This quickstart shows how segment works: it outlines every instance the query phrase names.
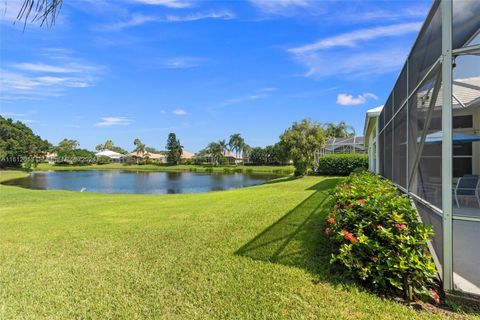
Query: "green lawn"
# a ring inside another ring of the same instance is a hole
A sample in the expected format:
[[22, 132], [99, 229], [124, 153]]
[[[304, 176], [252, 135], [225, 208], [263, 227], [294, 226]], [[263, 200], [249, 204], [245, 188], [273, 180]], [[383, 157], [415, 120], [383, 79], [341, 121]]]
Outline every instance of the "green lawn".
[[151, 171], [187, 171], [204, 172], [210, 170], [214, 172], [221, 172], [228, 171], [232, 172], [236, 170], [243, 172], [264, 173], [293, 174], [294, 170], [294, 166], [233, 166], [235, 165], [227, 166], [195, 165], [177, 165], [173, 166], [167, 165], [157, 165], [153, 164], [145, 165], [137, 165], [115, 164], [115, 163], [100, 165], [70, 166], [53, 165], [44, 163], [40, 163], [35, 169], [36, 171], [59, 170], [109, 170], [113, 169], [128, 170]]
[[[71, 318], [124, 319], [168, 318], [189, 319], [269, 319], [278, 318], [301, 319], [315, 318], [330, 319], [435, 319], [442, 316], [414, 310], [396, 302], [385, 300], [342, 281], [329, 270], [327, 245], [320, 221], [329, 209], [326, 205], [328, 191], [339, 181], [334, 178], [306, 177], [230, 191], [182, 195], [109, 195], [56, 191], [38, 191], [0, 186], [0, 319], [38, 318], [61, 319]], [[23, 173], [1, 172], [0, 179], [12, 178]]]

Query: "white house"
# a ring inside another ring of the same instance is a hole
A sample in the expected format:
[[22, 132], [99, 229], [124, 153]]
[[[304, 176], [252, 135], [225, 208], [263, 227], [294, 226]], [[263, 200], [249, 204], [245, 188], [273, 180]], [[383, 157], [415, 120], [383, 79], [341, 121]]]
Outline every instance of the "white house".
[[95, 154], [97, 158], [98, 157], [106, 157], [110, 158], [110, 161], [113, 162], [117, 163], [121, 163], [125, 161], [126, 156], [117, 152], [116, 152], [106, 149]]

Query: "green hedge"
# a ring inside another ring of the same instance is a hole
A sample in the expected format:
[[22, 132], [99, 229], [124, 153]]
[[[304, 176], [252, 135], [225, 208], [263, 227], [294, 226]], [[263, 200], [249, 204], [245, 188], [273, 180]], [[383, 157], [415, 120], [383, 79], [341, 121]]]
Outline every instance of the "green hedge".
[[365, 154], [332, 154], [320, 157], [317, 174], [326, 175], [335, 175], [346, 176], [355, 171], [356, 170], [368, 170], [368, 156]]
[[326, 223], [325, 233], [330, 237], [333, 251], [331, 263], [341, 265], [346, 272], [370, 288], [388, 295], [403, 295], [408, 300], [417, 297], [426, 297], [431, 292], [437, 293], [434, 282], [436, 274], [436, 269], [428, 250], [427, 244], [433, 234], [432, 227], [419, 222], [417, 215], [408, 198], [400, 193], [396, 187], [386, 180], [368, 172], [354, 173], [346, 179], [344, 183], [337, 186], [333, 195], [332, 210]]

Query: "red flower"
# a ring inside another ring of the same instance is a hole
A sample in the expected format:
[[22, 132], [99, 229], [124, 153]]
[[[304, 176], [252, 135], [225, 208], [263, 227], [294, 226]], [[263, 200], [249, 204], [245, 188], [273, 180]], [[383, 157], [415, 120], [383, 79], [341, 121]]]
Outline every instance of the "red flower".
[[325, 227], [325, 233], [326, 235], [330, 235], [332, 233], [332, 229], [327, 227], [326, 229]]
[[407, 228], [407, 226], [403, 224], [395, 224], [395, 227], [400, 230], [406, 230]]
[[379, 230], [383, 228], [382, 225], [380, 225], [380, 224], [375, 227]]
[[354, 204], [351, 204], [347, 207], [352, 208], [354, 207]]
[[356, 244], [358, 241], [356, 237], [352, 234], [351, 237], [350, 241], [352, 244]]
[[357, 200], [357, 204], [361, 206], [365, 205], [366, 201], [363, 199], [359, 199], [361, 200]]
[[344, 236], [345, 240], [350, 241], [352, 240], [353, 237], [354, 239], [354, 235], [351, 233], [345, 230], [341, 230], [343, 231], [341, 232]]
[[331, 224], [333, 224], [335, 222], [334, 218], [329, 218], [327, 221]]
[[435, 289], [429, 289], [429, 294], [432, 299], [433, 299], [436, 304], [439, 304], [440, 302], [440, 297], [438, 293]]

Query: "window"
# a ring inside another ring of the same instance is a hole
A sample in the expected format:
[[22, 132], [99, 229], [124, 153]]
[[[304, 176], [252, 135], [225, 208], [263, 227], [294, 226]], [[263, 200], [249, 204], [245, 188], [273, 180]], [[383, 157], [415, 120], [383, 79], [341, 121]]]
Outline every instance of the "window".
[[464, 176], [466, 174], [472, 174], [473, 166], [473, 147], [472, 142], [468, 142], [470, 143], [453, 144], [453, 176], [456, 178]]
[[465, 128], [472, 128], [473, 126], [473, 116], [471, 115], [466, 115], [462, 116], [454, 116], [453, 119], [453, 127], [454, 129]]

